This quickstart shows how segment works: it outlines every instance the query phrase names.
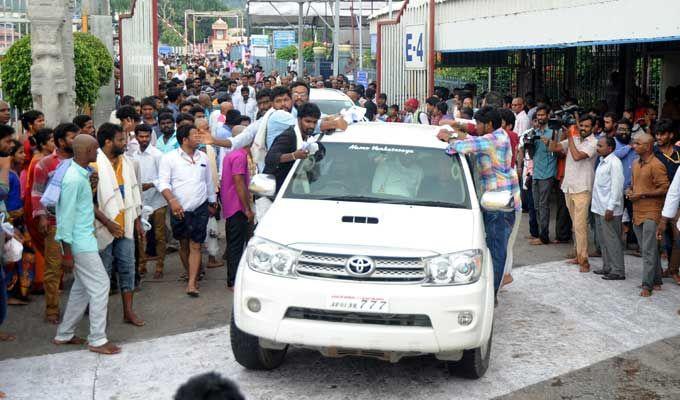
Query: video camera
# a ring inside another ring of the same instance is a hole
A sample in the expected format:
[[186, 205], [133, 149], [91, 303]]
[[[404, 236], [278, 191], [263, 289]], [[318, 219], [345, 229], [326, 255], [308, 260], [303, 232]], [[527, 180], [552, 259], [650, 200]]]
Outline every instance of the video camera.
[[522, 133], [522, 136], [524, 136], [524, 147], [529, 156], [530, 159], [533, 159], [536, 149], [536, 142], [541, 139], [536, 133], [535, 129], [532, 128]]
[[570, 106], [564, 107], [560, 110], [554, 111], [553, 117], [549, 119], [548, 124], [549, 128], [555, 130], [560, 130], [563, 126], [567, 128], [577, 123], [576, 115], [584, 113], [584, 109], [576, 105], [572, 105]]

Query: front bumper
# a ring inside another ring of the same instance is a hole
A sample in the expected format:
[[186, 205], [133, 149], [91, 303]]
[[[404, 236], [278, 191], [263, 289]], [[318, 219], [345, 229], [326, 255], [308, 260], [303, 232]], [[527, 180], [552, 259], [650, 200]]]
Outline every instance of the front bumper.
[[[479, 347], [487, 341], [491, 332], [494, 306], [493, 283], [489, 273], [484, 273], [478, 282], [468, 285], [441, 287], [431, 287], [416, 285], [374, 284], [303, 278], [292, 279], [264, 274], [250, 270], [243, 256], [239, 269], [234, 299], [235, 322], [240, 329], [252, 335], [274, 342], [303, 347], [372, 350], [391, 352], [437, 353], [465, 350]], [[393, 326], [287, 318], [286, 313], [289, 308], [302, 308], [320, 310], [326, 310], [328, 295], [368, 296], [389, 299], [389, 314], [428, 315], [432, 326]], [[458, 315], [462, 312], [470, 312], [473, 316], [472, 323], [466, 326], [458, 324]], [[251, 312], [246, 303], [253, 298], [259, 299], [261, 306], [260, 312]], [[490, 271], [490, 257], [485, 257], [484, 271]]]

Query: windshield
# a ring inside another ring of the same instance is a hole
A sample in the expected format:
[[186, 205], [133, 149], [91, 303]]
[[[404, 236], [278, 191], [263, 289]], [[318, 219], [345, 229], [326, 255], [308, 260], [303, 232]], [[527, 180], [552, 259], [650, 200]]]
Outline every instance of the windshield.
[[319, 100], [313, 99], [310, 101], [318, 106], [322, 114], [328, 115], [339, 114], [341, 110], [351, 108], [353, 105], [350, 100]]
[[470, 208], [470, 201], [463, 169], [459, 157], [450, 157], [441, 149], [371, 144], [336, 143], [324, 143], [325, 155], [321, 157], [311, 157], [299, 163], [292, 172], [294, 176], [284, 192], [284, 198], [309, 199], [414, 205], [459, 208]]

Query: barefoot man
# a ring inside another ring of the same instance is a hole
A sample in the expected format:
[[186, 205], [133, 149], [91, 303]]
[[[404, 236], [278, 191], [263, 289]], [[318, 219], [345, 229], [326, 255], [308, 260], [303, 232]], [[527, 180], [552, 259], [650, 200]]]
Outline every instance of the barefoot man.
[[90, 333], [87, 340], [89, 350], [100, 354], [115, 354], [121, 352], [120, 348], [107, 340], [106, 334], [107, 310], [110, 280], [99, 255], [97, 243], [94, 233], [94, 213], [93, 196], [89, 175], [88, 164], [97, 161], [98, 141], [89, 135], [79, 135], [73, 141], [74, 160], [63, 178], [60, 198], [56, 208], [57, 228], [55, 239], [62, 244], [62, 267], [68, 271], [73, 270], [74, 281], [63, 318], [53, 342], [58, 345], [72, 344], [81, 345], [85, 343], [84, 339], [75, 336], [74, 332], [89, 304]]
[[654, 138], [647, 133], [638, 135], [634, 140], [633, 148], [640, 158], [633, 163], [632, 174], [632, 186], [626, 193], [626, 197], [633, 203], [633, 228], [639, 244], [643, 262], [642, 290], [639, 296], [646, 297], [651, 296], [653, 290], [661, 290], [662, 282], [660, 260], [657, 237], [657, 228], [660, 221], [665, 197], [669, 187], [669, 182], [665, 166], [654, 156], [653, 149]]

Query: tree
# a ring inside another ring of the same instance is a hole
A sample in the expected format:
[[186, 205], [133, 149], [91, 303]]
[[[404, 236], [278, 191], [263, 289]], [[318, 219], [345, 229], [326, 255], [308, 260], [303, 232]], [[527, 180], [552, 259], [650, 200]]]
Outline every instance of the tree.
[[[94, 105], [97, 99], [99, 88], [107, 84], [111, 78], [113, 67], [113, 61], [105, 45], [95, 36], [85, 33], [74, 33], [74, 57], [76, 88], [76, 104], [81, 107], [89, 105]], [[3, 92], [7, 101], [22, 110], [26, 110], [32, 108], [32, 97], [30, 89], [31, 83], [30, 68], [32, 64], [30, 34], [15, 42], [7, 51], [0, 64], [0, 76], [3, 86]]]

